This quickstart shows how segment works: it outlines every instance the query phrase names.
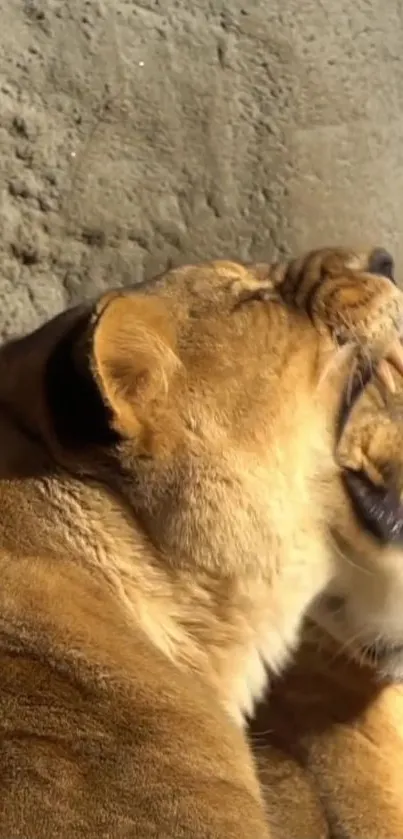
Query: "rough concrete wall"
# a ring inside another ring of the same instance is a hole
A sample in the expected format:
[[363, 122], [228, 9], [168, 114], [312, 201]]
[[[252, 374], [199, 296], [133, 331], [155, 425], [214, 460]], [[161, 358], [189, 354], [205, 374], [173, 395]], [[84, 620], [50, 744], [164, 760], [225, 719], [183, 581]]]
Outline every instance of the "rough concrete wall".
[[26, 329], [67, 304], [107, 286], [136, 281], [174, 262], [213, 256], [269, 256], [327, 242], [376, 241], [392, 247], [403, 267], [401, 232], [403, 184], [403, 16], [401, 0], [227, 0], [0, 0], [0, 336]]

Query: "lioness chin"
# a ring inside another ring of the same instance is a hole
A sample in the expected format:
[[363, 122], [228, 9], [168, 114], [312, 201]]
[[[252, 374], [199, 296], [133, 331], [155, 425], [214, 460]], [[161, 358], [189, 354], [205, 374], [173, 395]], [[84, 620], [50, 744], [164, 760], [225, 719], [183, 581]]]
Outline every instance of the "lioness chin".
[[[358, 576], [347, 574], [339, 542], [355, 530], [370, 541], [351, 506], [350, 497], [373, 522], [360, 494], [361, 478], [346, 487], [337, 449], [348, 429], [348, 416], [367, 379], [375, 374], [391, 388], [391, 365], [402, 371], [403, 295], [393, 282], [390, 257], [378, 248], [365, 255], [331, 248], [282, 265], [244, 265], [221, 261], [177, 269], [133, 290], [110, 292], [94, 305], [67, 312], [32, 335], [4, 347], [0, 355], [1, 450], [0, 599], [0, 652], [3, 676], [0, 691], [0, 827], [2, 836], [123, 837], [185, 839], [261, 839], [272, 836], [242, 726], [266, 686], [267, 671], [280, 671], [299, 641], [301, 621], [318, 597], [338, 586], [354, 588]], [[379, 607], [371, 631], [383, 632], [390, 614]], [[393, 639], [403, 636], [403, 622], [393, 614]], [[392, 538], [396, 523], [393, 515], [383, 536]], [[371, 552], [372, 572], [379, 575], [378, 555]], [[361, 620], [357, 593], [352, 610]], [[386, 584], [394, 570], [385, 569]]]

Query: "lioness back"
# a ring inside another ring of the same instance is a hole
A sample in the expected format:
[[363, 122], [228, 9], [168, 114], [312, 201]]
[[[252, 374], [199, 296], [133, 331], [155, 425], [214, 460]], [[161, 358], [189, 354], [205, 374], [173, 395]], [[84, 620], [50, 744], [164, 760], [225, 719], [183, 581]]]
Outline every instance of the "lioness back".
[[[392, 366], [403, 369], [399, 340], [403, 321], [403, 295], [394, 284], [389, 256], [377, 248], [366, 254], [328, 248], [283, 265], [246, 266], [221, 261], [178, 269], [136, 289], [108, 293], [93, 305], [67, 312], [27, 338], [11, 343], [0, 351], [0, 576], [0, 655], [4, 677], [0, 686], [0, 834], [14, 837], [129, 837], [168, 839], [263, 839], [280, 835], [268, 818], [243, 728], [267, 684], [267, 674], [280, 671], [299, 642], [302, 620], [314, 601], [333, 587], [354, 588], [357, 579], [347, 575], [333, 534], [345, 534], [353, 521], [364, 543], [369, 536], [349, 503], [356, 490], [348, 487], [337, 455], [354, 403], [373, 372], [390, 388]], [[370, 632], [383, 632], [389, 613], [380, 607]], [[403, 620], [393, 614], [393, 639], [403, 635]], [[360, 618], [362, 604], [356, 596], [351, 618]], [[370, 561], [378, 574], [376, 553]]]

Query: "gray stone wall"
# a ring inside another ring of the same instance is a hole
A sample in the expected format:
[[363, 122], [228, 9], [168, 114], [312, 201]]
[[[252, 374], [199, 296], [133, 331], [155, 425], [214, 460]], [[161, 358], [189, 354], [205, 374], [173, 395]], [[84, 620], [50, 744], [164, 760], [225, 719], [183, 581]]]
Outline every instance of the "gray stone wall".
[[269, 257], [323, 243], [380, 243], [392, 248], [402, 269], [403, 125], [403, 5], [397, 0], [204, 0], [0, 0], [0, 337], [26, 330], [65, 306], [112, 285], [135, 282], [173, 263], [214, 256]]

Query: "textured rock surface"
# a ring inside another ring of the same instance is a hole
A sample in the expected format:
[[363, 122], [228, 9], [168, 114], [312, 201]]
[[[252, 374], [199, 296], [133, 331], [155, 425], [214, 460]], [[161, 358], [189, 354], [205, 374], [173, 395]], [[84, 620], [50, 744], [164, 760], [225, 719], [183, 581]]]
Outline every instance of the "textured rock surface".
[[19, 0], [0, 0], [0, 298], [0, 336], [26, 329], [67, 304], [107, 286], [136, 281], [172, 263], [211, 256], [269, 256], [327, 242], [376, 240], [392, 248], [403, 268], [401, 229], [403, 185], [403, 14], [401, 0], [251, 0]]

